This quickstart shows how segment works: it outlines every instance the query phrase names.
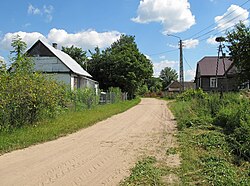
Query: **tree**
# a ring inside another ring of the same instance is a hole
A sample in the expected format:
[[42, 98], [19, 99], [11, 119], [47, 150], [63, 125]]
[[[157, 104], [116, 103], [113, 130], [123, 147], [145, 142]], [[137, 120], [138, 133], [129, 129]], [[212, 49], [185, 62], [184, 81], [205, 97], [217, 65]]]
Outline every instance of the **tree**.
[[13, 48], [13, 50], [9, 53], [12, 55], [11, 60], [12, 62], [11, 67], [12, 71], [19, 71], [23, 73], [32, 73], [33, 71], [33, 64], [31, 60], [27, 55], [25, 52], [27, 47], [27, 45], [22, 39], [19, 35], [16, 35], [13, 39], [11, 45]]
[[167, 87], [171, 82], [177, 80], [178, 76], [178, 75], [175, 69], [173, 69], [170, 67], [165, 67], [165, 68], [161, 70], [160, 75], [160, 77], [163, 83], [163, 88]]
[[0, 74], [2, 72], [6, 72], [6, 65], [4, 61], [4, 59], [3, 61], [0, 57]]
[[62, 47], [62, 51], [66, 53], [70, 56], [82, 67], [87, 70], [87, 63], [88, 59], [86, 55], [87, 53], [86, 51], [82, 50], [82, 48], [75, 47], [73, 44], [71, 47]]
[[162, 90], [163, 87], [161, 79], [156, 77], [152, 77], [146, 81], [147, 85], [148, 85], [148, 89], [152, 92], [155, 92], [156, 93]]
[[107, 90], [110, 87], [118, 87], [122, 89], [122, 91], [128, 92], [130, 96], [133, 96], [138, 88], [144, 84], [145, 80], [151, 77], [153, 73], [153, 67], [151, 61], [144, 55], [140, 52], [135, 41], [135, 37], [133, 36], [122, 35], [119, 40], [115, 42], [108, 48], [101, 52], [97, 49], [92, 55], [91, 66], [91, 70], [90, 72], [96, 79], [100, 84], [100, 88]]
[[231, 30], [233, 31], [227, 33], [227, 41], [229, 45], [227, 46], [229, 50], [229, 54], [235, 65], [237, 67], [239, 79], [241, 82], [245, 82], [250, 80], [250, 28], [245, 26], [241, 21], [240, 23], [235, 26], [234, 30]]

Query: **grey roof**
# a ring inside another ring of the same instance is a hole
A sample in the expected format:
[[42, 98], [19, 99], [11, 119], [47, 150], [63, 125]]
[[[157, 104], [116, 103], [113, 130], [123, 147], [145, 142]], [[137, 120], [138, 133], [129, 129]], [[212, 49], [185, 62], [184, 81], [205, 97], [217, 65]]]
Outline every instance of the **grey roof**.
[[42, 43], [52, 52], [55, 56], [67, 66], [70, 70], [79, 75], [82, 75], [88, 77], [92, 77], [89, 73], [84, 70], [78, 63], [67, 54], [64, 52], [55, 48], [47, 43], [41, 40], [38, 40]]
[[[200, 75], [203, 76], [214, 76], [216, 75], [217, 57], [213, 56], [208, 56], [210, 57], [205, 57], [200, 60], [197, 65], [197, 68], [199, 68]], [[223, 76], [225, 72], [224, 69], [224, 67], [222, 59], [220, 59], [218, 65], [218, 71], [217, 75], [219, 76]], [[233, 62], [228, 58], [224, 58], [225, 68], [226, 72], [229, 67], [230, 67]]]

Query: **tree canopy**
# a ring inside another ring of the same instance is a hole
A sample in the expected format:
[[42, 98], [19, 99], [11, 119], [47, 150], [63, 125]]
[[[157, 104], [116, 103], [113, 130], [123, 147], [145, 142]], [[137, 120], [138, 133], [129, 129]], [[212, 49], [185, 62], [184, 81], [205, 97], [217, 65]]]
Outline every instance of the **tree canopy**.
[[87, 70], [87, 61], [88, 59], [86, 53], [87, 55], [87, 52], [83, 50], [82, 49], [82, 48], [75, 47], [73, 44], [71, 47], [62, 47], [62, 51], [66, 53], [72, 57], [77, 63], [81, 65], [81, 67], [82, 67]]
[[33, 72], [33, 64], [30, 58], [26, 55], [25, 50], [26, 52], [27, 45], [22, 39], [19, 35], [16, 35], [13, 39], [11, 43], [11, 45], [13, 48], [13, 50], [9, 53], [12, 55], [11, 60], [12, 62], [11, 67], [12, 71], [19, 71], [23, 73], [29, 72]]
[[110, 87], [118, 87], [122, 89], [122, 91], [128, 92], [130, 96], [133, 96], [138, 88], [140, 86], [144, 84], [145, 80], [151, 77], [153, 73], [153, 66], [150, 60], [146, 58], [146, 56], [140, 52], [135, 41], [135, 36], [122, 35], [119, 40], [115, 42], [108, 48], [101, 52], [99, 48], [96, 48], [92, 55], [92, 59], [89, 63], [89, 71], [92, 75], [100, 84], [100, 88], [107, 90], [109, 86]]
[[229, 45], [227, 46], [229, 50], [230, 53], [229, 53], [239, 73], [238, 74], [239, 78], [241, 82], [249, 81], [250, 79], [250, 28], [245, 26], [241, 21], [240, 23], [235, 26], [234, 30], [231, 31], [227, 33], [227, 41]]
[[161, 79], [163, 84], [163, 88], [167, 87], [171, 82], [177, 80], [178, 76], [178, 75], [175, 69], [173, 69], [170, 67], [165, 67], [165, 68], [161, 70], [159, 78], [160, 77]]

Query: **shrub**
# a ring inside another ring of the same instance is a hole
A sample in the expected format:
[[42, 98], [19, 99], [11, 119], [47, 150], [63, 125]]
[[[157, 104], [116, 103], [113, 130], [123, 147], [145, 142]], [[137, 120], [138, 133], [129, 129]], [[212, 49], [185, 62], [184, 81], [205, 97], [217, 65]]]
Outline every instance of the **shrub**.
[[184, 92], [181, 94], [177, 96], [177, 100], [188, 101], [189, 101], [196, 98], [199, 99], [206, 99], [207, 97], [207, 93], [203, 92], [203, 90], [199, 88], [200, 89], [195, 90], [193, 89], [189, 89]]
[[31, 124], [43, 118], [48, 117], [52, 117], [57, 114], [60, 109], [65, 106], [66, 100], [64, 94], [65, 90], [65, 86], [61, 85], [50, 79], [46, 78], [41, 74], [37, 73], [33, 73], [29, 74], [20, 72], [16, 72], [14, 73], [6, 73], [0, 75], [0, 121], [0, 130], [4, 128], [20, 127], [25, 124]]
[[68, 90], [68, 97], [70, 102], [69, 105], [73, 105], [70, 103], [73, 103], [74, 108], [75, 112], [76, 110], [89, 109], [95, 106], [99, 103], [99, 95], [96, 95], [96, 93], [94, 89], [88, 88], [81, 88], [83, 89], [78, 89], [71, 91], [73, 90]]
[[120, 88], [118, 87], [110, 87], [108, 93], [109, 91], [110, 98], [110, 102], [112, 103], [116, 103], [121, 101], [122, 99], [122, 92]]
[[248, 122], [244, 121], [240, 121], [240, 126], [233, 131], [227, 138], [230, 146], [234, 153], [235, 154], [244, 159], [250, 161], [250, 116], [248, 116], [249, 118]]

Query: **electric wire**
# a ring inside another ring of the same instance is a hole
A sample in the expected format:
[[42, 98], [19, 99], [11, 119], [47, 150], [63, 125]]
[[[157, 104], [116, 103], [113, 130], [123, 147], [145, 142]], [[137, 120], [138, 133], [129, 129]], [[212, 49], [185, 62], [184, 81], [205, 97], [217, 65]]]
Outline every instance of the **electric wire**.
[[[220, 20], [224, 19], [230, 15], [238, 9], [239, 9], [240, 6], [241, 8], [244, 8], [242, 7], [250, 1], [250, 0], [247, 0], [247, 1], [240, 5], [238, 8], [235, 9], [224, 16], [222, 17], [218, 20], [216, 21], [222, 21]], [[187, 38], [185, 40], [191, 39], [193, 37], [201, 33], [211, 27], [215, 25], [215, 23], [212, 23], [212, 24], [198, 32]], [[212, 32], [211, 29], [208, 33]], [[212, 30], [216, 30], [214, 29], [216, 28], [212, 29]]]
[[149, 54], [149, 56], [161, 55], [162, 54], [173, 52], [178, 50], [180, 49], [172, 49], [174, 50], [170, 50], [157, 53]]

